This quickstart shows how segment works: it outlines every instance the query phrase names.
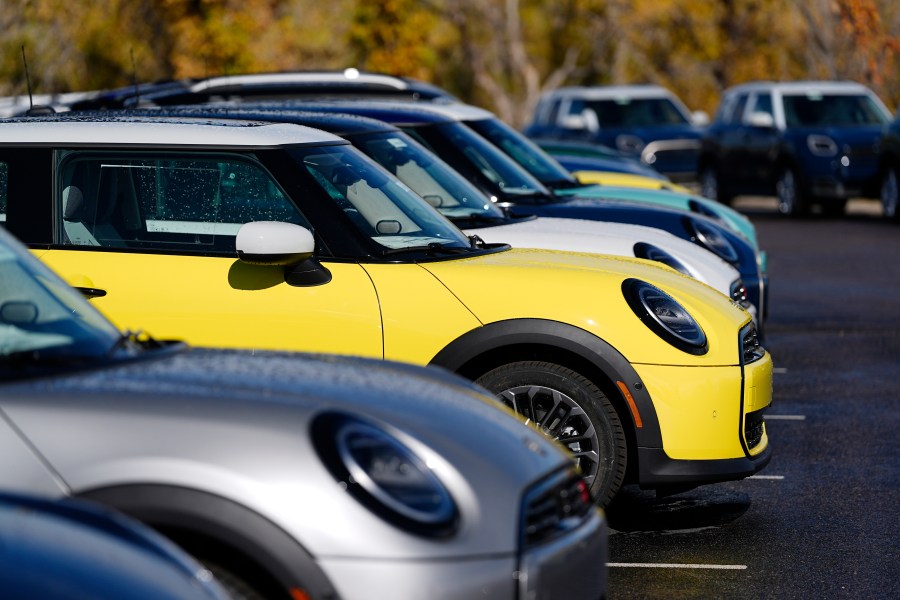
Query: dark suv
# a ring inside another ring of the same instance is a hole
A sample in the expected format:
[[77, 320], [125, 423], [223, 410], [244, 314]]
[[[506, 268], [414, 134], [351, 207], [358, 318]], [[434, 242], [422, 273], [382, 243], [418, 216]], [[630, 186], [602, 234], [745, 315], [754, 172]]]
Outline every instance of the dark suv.
[[794, 216], [806, 214], [813, 205], [820, 205], [825, 214], [841, 214], [849, 197], [879, 197], [877, 145], [882, 129], [889, 119], [889, 111], [873, 92], [863, 85], [851, 82], [804, 81], [787, 83], [757, 82], [733, 87], [724, 93], [719, 109], [702, 142], [699, 171], [702, 194], [726, 203], [739, 194], [777, 195], [779, 213]]

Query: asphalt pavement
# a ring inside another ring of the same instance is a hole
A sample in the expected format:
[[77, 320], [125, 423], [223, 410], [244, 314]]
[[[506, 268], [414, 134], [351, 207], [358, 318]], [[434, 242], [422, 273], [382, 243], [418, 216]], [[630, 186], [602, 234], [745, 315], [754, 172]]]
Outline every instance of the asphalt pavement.
[[878, 203], [854, 200], [843, 218], [787, 219], [776, 214], [771, 199], [739, 199], [734, 206], [749, 215], [756, 225], [761, 246], [769, 254], [770, 304], [765, 345], [775, 360], [774, 401], [765, 422], [774, 452], [770, 464], [752, 479], [700, 487], [674, 496], [659, 498], [653, 493], [628, 486], [608, 511], [610, 527], [609, 599], [900, 598], [900, 347], [900, 226], [881, 221]]

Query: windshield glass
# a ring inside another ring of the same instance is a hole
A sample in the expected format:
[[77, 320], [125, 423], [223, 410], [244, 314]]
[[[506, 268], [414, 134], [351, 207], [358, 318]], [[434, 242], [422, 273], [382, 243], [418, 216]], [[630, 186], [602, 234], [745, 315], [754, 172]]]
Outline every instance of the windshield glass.
[[32, 364], [47, 359], [98, 357], [106, 355], [117, 343], [121, 336], [114, 326], [94, 309], [81, 294], [69, 286], [32, 256], [4, 230], [0, 227], [0, 378], [18, 375], [22, 357]]
[[824, 95], [820, 93], [808, 93], [804, 94], [788, 95], [783, 96], [786, 127], [844, 126], [861, 125], [881, 125], [888, 122], [888, 117], [872, 98], [865, 95]]
[[[601, 128], [627, 128], [651, 126], [688, 125], [689, 120], [670, 98], [639, 98], [619, 97], [599, 100], [587, 100], [577, 103], [582, 108], [592, 110], [596, 115], [597, 126]], [[582, 112], [579, 110], [570, 110], [570, 112]]]
[[523, 135], [496, 118], [479, 120], [467, 121], [467, 125], [501, 149], [520, 165], [541, 182], [554, 184], [560, 182], [576, 183], [574, 177], [553, 158]]
[[445, 216], [451, 219], [463, 219], [475, 216], [503, 219], [504, 215], [488, 198], [450, 166], [403, 132], [384, 132], [373, 134], [365, 134], [351, 137], [353, 144], [394, 175]]
[[405, 131], [417, 139], [421, 139], [428, 147], [437, 149], [435, 153], [445, 158], [452, 155], [451, 166], [458, 159], [466, 164], [459, 169], [468, 170], [473, 169], [480, 173], [486, 181], [490, 183], [492, 194], [515, 196], [549, 195], [549, 191], [541, 183], [503, 152], [483, 137], [461, 123], [454, 122], [414, 128], [405, 128]]
[[359, 231], [384, 248], [391, 249], [436, 246], [446, 248], [470, 248], [469, 240], [463, 233], [408, 187], [350, 145], [302, 147], [292, 150], [293, 157], [302, 164]]

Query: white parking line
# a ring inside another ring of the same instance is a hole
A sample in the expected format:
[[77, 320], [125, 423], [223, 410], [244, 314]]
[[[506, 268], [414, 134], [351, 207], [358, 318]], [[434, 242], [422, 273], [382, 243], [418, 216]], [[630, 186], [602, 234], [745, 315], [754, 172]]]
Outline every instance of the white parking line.
[[784, 480], [786, 476], [776, 475], [752, 475], [747, 477], [747, 479], [772, 480]]
[[749, 567], [745, 565], [728, 565], [706, 564], [689, 564], [667, 563], [607, 563], [607, 567], [615, 568], [619, 567], [630, 568], [657, 568], [680, 569], [702, 569], [725, 570], [745, 570]]
[[788, 372], [788, 369], [784, 367], [773, 367], [773, 373], [776, 374], [783, 374]]
[[766, 414], [764, 416], [764, 420], [785, 420], [802, 421], [806, 419], [806, 415], [776, 415]]

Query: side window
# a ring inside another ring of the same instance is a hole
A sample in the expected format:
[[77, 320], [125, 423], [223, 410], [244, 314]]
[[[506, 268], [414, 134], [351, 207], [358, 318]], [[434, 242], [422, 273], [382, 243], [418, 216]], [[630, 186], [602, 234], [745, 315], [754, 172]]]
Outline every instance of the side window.
[[752, 108], [752, 112], [757, 112], [766, 113], [774, 117], [771, 95], [768, 93], [762, 93], [755, 96]]
[[733, 110], [728, 117], [728, 122], [730, 123], [741, 124], [748, 98], [748, 94], [740, 94], [737, 99], [734, 105]]
[[4, 162], [0, 162], [0, 225], [4, 225], [6, 221], [8, 190], [8, 165]]
[[250, 158], [235, 155], [164, 157], [142, 155], [67, 153], [60, 162], [58, 188], [58, 236], [63, 244], [162, 250], [185, 252], [234, 254], [234, 237], [240, 226], [251, 221], [274, 220], [310, 226], [265, 169]]

